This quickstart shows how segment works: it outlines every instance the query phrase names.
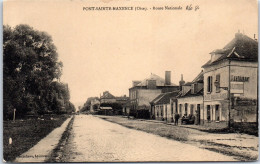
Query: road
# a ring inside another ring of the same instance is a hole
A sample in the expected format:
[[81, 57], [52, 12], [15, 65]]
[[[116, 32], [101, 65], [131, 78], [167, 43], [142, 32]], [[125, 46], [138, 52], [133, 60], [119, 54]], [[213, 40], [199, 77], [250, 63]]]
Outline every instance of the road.
[[166, 138], [140, 131], [127, 128], [117, 124], [106, 121], [90, 115], [76, 115], [72, 127], [69, 132], [70, 134], [63, 149], [60, 161], [73, 162], [117, 162], [126, 161], [130, 162], [137, 161], [236, 161], [231, 157], [204, 149], [199, 148], [195, 146], [172, 140]]

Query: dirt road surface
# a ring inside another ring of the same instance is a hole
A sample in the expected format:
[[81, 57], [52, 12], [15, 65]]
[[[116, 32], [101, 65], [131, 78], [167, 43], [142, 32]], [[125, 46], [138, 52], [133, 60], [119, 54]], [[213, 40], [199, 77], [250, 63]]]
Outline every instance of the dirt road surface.
[[226, 156], [222, 154], [199, 148], [195, 146], [172, 140], [137, 130], [127, 128], [117, 124], [112, 123], [90, 115], [76, 115], [71, 128], [69, 131], [69, 136], [64, 145], [58, 154], [61, 154], [56, 159], [57, 162], [104, 162], [102, 161], [111, 162], [118, 162], [127, 161], [131, 162], [136, 161], [235, 161], [235, 159], [229, 156]]

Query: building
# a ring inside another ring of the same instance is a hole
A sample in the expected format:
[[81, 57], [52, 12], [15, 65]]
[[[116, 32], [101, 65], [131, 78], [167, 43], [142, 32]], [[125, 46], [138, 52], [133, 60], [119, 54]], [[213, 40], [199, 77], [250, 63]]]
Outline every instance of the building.
[[174, 85], [176, 84], [171, 83], [171, 72], [166, 70], [165, 75], [165, 79], [162, 78], [157, 75], [153, 74], [152, 74], [147, 78], [142, 81], [133, 81], [133, 85], [132, 86], [129, 90], [129, 95], [131, 107], [130, 110], [130, 115], [139, 118], [148, 118], [152, 116], [152, 113], [150, 113], [151, 105], [150, 107], [150, 102], [161, 93], [169, 92], [178, 90], [180, 86]]
[[178, 107], [177, 111], [180, 116], [181, 119], [184, 116], [190, 117], [188, 118], [194, 117], [195, 120], [194, 121], [195, 124], [200, 124], [201, 122], [201, 116], [203, 116], [203, 72], [202, 70], [192, 82], [185, 83], [184, 86], [183, 84], [179, 95], [177, 97], [177, 101]]
[[176, 113], [176, 107], [175, 103], [171, 103], [170, 99], [176, 97], [179, 93], [179, 91], [174, 91], [172, 92], [162, 93], [155, 98], [150, 104], [151, 104], [151, 110], [153, 114], [152, 117], [153, 118], [157, 119], [155, 120], [160, 120], [168, 122], [173, 122], [175, 111]]
[[97, 112], [99, 110], [100, 104], [100, 100], [96, 97], [97, 98], [93, 98], [90, 102], [90, 112], [93, 113]]
[[104, 91], [102, 96], [100, 96], [100, 103], [115, 103], [116, 101], [116, 97], [113, 95], [108, 91]]
[[113, 115], [113, 111], [112, 107], [104, 107], [100, 106], [99, 111], [100, 109], [99, 113], [105, 115]]
[[123, 108], [122, 113], [124, 116], [129, 116], [130, 114], [130, 110], [131, 104], [129, 99], [127, 102], [122, 105]]
[[248, 123], [249, 122], [257, 122], [258, 116], [257, 107], [258, 69], [258, 41], [240, 33], [236, 33], [235, 38], [222, 49], [218, 49], [210, 53], [211, 55], [211, 59], [201, 67], [204, 68], [204, 116], [203, 116], [205, 124], [209, 126], [227, 127], [236, 122]]
[[118, 97], [116, 97], [109, 92], [110, 91], [105, 91], [101, 97], [100, 95], [100, 107], [111, 107], [112, 111], [112, 113], [118, 115], [122, 115], [123, 113], [123, 105], [129, 101], [129, 97], [126, 96], [126, 95]]
[[124, 96], [118, 97], [116, 97], [116, 102], [120, 104], [125, 104], [128, 100], [129, 102], [129, 96], [128, 98], [125, 94]]

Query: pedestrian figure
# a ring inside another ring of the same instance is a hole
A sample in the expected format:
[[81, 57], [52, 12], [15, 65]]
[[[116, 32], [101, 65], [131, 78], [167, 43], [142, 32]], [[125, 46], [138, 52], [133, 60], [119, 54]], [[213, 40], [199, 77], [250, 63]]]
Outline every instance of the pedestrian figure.
[[178, 125], [178, 120], [180, 116], [177, 112], [175, 115], [175, 125]]

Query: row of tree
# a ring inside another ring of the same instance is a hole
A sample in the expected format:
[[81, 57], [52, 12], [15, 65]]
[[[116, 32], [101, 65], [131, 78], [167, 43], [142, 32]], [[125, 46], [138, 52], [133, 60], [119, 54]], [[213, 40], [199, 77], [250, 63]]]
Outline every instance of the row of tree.
[[21, 117], [28, 114], [60, 113], [76, 111], [74, 105], [69, 101], [70, 97], [68, 85], [58, 82], [62, 72], [62, 62], [58, 62], [58, 56], [55, 45], [54, 45], [51, 37], [47, 33], [38, 31], [27, 25], [19, 25], [14, 28], [4, 25], [3, 28], [3, 99], [3, 110], [5, 119], [9, 118], [14, 109], [16, 109], [16, 115]]
[[[80, 110], [80, 112], [85, 112], [90, 111], [91, 101], [95, 99], [98, 99], [98, 97], [89, 97], [86, 102], [85, 102], [83, 106]], [[95, 106], [96, 110], [98, 107], [99, 106]]]

